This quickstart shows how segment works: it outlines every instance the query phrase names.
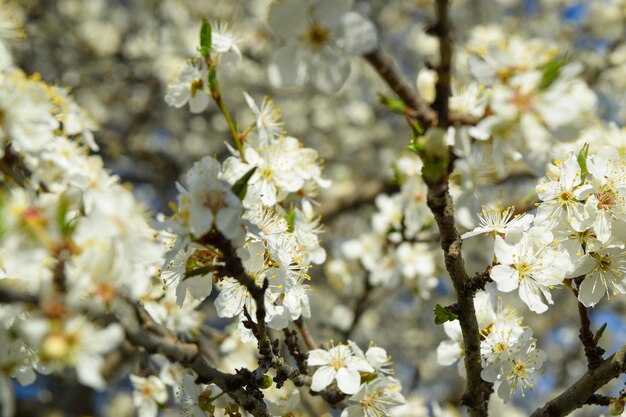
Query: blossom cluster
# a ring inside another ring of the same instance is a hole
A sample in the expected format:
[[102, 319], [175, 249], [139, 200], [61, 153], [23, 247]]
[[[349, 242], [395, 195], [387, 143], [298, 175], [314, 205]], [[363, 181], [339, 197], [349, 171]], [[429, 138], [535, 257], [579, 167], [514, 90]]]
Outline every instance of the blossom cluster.
[[351, 340], [347, 345], [341, 344], [323, 349], [309, 350], [307, 362], [309, 366], [319, 366], [312, 377], [311, 389], [319, 392], [335, 382], [338, 390], [345, 394], [352, 395], [348, 398], [355, 403], [349, 406], [342, 412], [342, 417], [377, 415], [385, 416], [390, 415], [391, 407], [404, 404], [404, 398], [400, 392], [401, 385], [399, 381], [392, 377], [391, 359], [383, 348], [371, 345], [365, 353]]
[[394, 288], [403, 283], [425, 299], [429, 298], [431, 290], [438, 285], [437, 272], [440, 268], [440, 260], [433, 249], [434, 243], [430, 240], [436, 232], [434, 221], [426, 204], [426, 186], [421, 176], [422, 162], [414, 156], [408, 155], [399, 159], [394, 165], [396, 180], [400, 182], [400, 190], [392, 195], [381, 194], [376, 197], [375, 203], [377, 210], [371, 217], [371, 232], [342, 243], [340, 253], [341, 257], [332, 260], [327, 267], [329, 274], [338, 276], [347, 282], [351, 280], [342, 269], [351, 268], [350, 261], [357, 260], [367, 273], [369, 284], [374, 287]]
[[[0, 378], [19, 377], [20, 383], [29, 384], [35, 380], [35, 371], [45, 374], [73, 367], [81, 384], [102, 390], [107, 386], [101, 373], [105, 355], [117, 348], [125, 337], [122, 326], [99, 319], [99, 315], [116, 310], [121, 299], [137, 299], [150, 294], [163, 252], [155, 231], [149, 224], [145, 208], [136, 201], [129, 188], [121, 184], [119, 178], [107, 172], [100, 157], [89, 153], [98, 149], [92, 133], [95, 125], [84, 111], [74, 102], [67, 89], [46, 84], [38, 75], [29, 76], [11, 64], [11, 59], [4, 59], [0, 70], [1, 110], [3, 117], [0, 152], [4, 187], [0, 197], [2, 215], [0, 239], [0, 283], [38, 298], [39, 309], [32, 309], [19, 303], [2, 308], [0, 334], [3, 365]], [[9, 384], [0, 384], [2, 390], [11, 389]], [[2, 398], [12, 398], [3, 391]]]
[[625, 208], [624, 192], [626, 173], [623, 160], [615, 148], [606, 145], [594, 154], [588, 154], [588, 147], [583, 148], [579, 155], [571, 154], [564, 160], [557, 160], [548, 170], [547, 176], [536, 186], [538, 199], [536, 215], [511, 216], [512, 208], [499, 213], [497, 209], [490, 208], [483, 212], [481, 226], [463, 236], [468, 237], [483, 233], [489, 233], [495, 236], [494, 252], [497, 264], [492, 267], [490, 274], [500, 291], [509, 292], [519, 288], [520, 298], [536, 313], [544, 313], [553, 302], [550, 291], [568, 280], [576, 279], [578, 300], [587, 307], [595, 306], [607, 293], [609, 299], [613, 296], [624, 293], [624, 244], [623, 227]]
[[[484, 380], [495, 384], [495, 389], [498, 396], [506, 402], [510, 401], [511, 396], [519, 392], [524, 397], [527, 390], [532, 390], [536, 374], [540, 371], [546, 359], [546, 353], [536, 347], [536, 340], [531, 329], [522, 324], [522, 320], [517, 311], [507, 306], [503, 306], [500, 299], [496, 308], [493, 307], [489, 293], [479, 291], [474, 300], [481, 337], [480, 353], [483, 367], [481, 375]], [[437, 359], [440, 364], [446, 366], [452, 365], [464, 355], [461, 328], [458, 321], [444, 323], [445, 334], [451, 339], [441, 342], [437, 350]], [[463, 367], [458, 368], [464, 372]]]

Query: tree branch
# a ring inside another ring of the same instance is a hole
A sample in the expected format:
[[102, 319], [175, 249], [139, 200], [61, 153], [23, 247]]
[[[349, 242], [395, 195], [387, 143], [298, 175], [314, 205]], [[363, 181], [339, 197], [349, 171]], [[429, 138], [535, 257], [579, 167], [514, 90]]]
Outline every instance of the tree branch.
[[[464, 358], [467, 377], [466, 389], [461, 401], [467, 407], [471, 417], [484, 417], [488, 416], [487, 405], [492, 386], [481, 379], [480, 333], [473, 300], [474, 290], [465, 268], [461, 250], [461, 240], [455, 225], [453, 202], [448, 190], [448, 178], [452, 162], [439, 178], [423, 176], [428, 187], [427, 204], [434, 216], [440, 232], [442, 249], [444, 253], [445, 265], [452, 281], [457, 297], [458, 316], [462, 332], [465, 356]], [[436, 0], [437, 22], [433, 32], [440, 38], [440, 65], [437, 70], [439, 77], [436, 85], [437, 93], [434, 108], [438, 115], [438, 127], [446, 129], [451, 125], [448, 113], [448, 104], [450, 92], [450, 76], [452, 53], [452, 47], [448, 17], [448, 0]], [[425, 164], [434, 162], [425, 159]]]
[[626, 371], [626, 344], [609, 358], [602, 361], [596, 368], [590, 369], [579, 379], [561, 394], [547, 403], [541, 408], [536, 410], [530, 417], [558, 417], [565, 416], [588, 403], [598, 398], [594, 394], [597, 390]]
[[363, 55], [364, 57], [372, 66], [380, 76], [397, 96], [401, 99], [406, 106], [411, 109], [411, 116], [416, 118], [423, 127], [433, 126], [437, 124], [437, 115], [433, 109], [424, 101], [419, 96], [410, 83], [406, 80], [397, 67], [392, 57], [379, 49]]
[[301, 316], [294, 321], [294, 322], [300, 333], [308, 349], [312, 350], [317, 348], [317, 345], [314, 340], [310, 333], [306, 324]]
[[[598, 346], [597, 342], [591, 329], [591, 325], [588, 313], [588, 308], [579, 301], [577, 301], [578, 310], [580, 322], [580, 326], [579, 337], [583, 346], [589, 369], [597, 368], [602, 361], [602, 356], [605, 352], [604, 349]], [[577, 288], [572, 288], [574, 295], [578, 298], [578, 289], [584, 279], [584, 275], [573, 280], [577, 283]]]
[[[184, 342], [152, 321], [147, 315], [139, 314], [141, 307], [136, 306], [137, 320], [134, 324], [128, 320], [115, 320], [124, 327], [127, 340], [132, 344], [143, 349], [149, 353], [159, 353], [166, 357], [172, 362], [176, 362], [196, 372], [198, 376], [197, 381], [203, 383], [215, 383], [247, 411], [256, 417], [271, 417], [262, 398], [255, 397], [251, 392], [258, 389], [255, 385], [251, 386], [242, 376], [223, 373], [212, 367], [201, 354], [197, 344]], [[0, 303], [25, 303], [38, 306], [42, 302], [35, 296], [9, 288], [5, 285], [0, 285]], [[101, 319], [102, 313], [95, 313], [85, 309], [84, 313]], [[163, 335], [158, 334], [146, 329], [144, 325], [149, 328], [158, 328]], [[110, 318], [111, 314], [105, 317]]]

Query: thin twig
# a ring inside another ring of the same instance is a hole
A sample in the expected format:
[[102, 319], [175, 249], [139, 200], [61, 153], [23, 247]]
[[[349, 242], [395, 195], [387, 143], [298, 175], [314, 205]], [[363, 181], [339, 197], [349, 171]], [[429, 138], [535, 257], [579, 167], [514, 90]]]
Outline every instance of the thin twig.
[[421, 99], [410, 83], [406, 80], [397, 67], [392, 57], [379, 49], [373, 51], [364, 55], [364, 57], [372, 66], [391, 89], [403, 102], [408, 107], [412, 110], [413, 115], [420, 123], [424, 127], [433, 126], [437, 124], [437, 115], [429, 105]]
[[294, 322], [300, 333], [308, 349], [311, 350], [316, 349], [318, 345], [315, 342], [306, 325], [302, 317], [297, 318]]
[[353, 320], [349, 328], [344, 331], [342, 335], [344, 340], [349, 339], [357, 327], [364, 313], [368, 307], [368, 302], [373, 289], [373, 287], [369, 280], [369, 277], [366, 276], [363, 290], [360, 296], [356, 302], [354, 309], [354, 315]]

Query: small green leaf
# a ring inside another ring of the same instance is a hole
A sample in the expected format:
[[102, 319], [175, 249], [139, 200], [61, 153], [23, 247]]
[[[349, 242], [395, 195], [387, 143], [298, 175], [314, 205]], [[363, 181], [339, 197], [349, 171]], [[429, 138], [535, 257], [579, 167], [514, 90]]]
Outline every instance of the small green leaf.
[[212, 41], [212, 34], [211, 30], [212, 30], [211, 26], [207, 20], [207, 19], [203, 18], [203, 19], [200, 31], [200, 46], [198, 47], [198, 51], [204, 58], [208, 58], [210, 56]]
[[561, 73], [562, 68], [566, 65], [569, 59], [567, 55], [561, 54], [556, 56], [546, 64], [544, 65], [542, 77], [539, 84], [539, 89], [543, 90], [548, 88], [558, 78]]
[[378, 377], [378, 373], [363, 372], [360, 374], [361, 378], [361, 382], [364, 383], [369, 383]]
[[258, 167], [254, 167], [247, 172], [233, 185], [231, 189], [235, 195], [236, 195], [243, 201], [245, 197], [247, 192], [248, 182]]
[[406, 106], [402, 100], [395, 98], [391, 98], [383, 95], [379, 95], [379, 102], [393, 112], [404, 114], [406, 111]]
[[287, 231], [289, 232], [293, 232], [294, 228], [295, 214], [295, 208], [292, 204], [289, 211], [285, 214], [285, 220], [287, 221], [288, 227]]
[[605, 322], [596, 333], [594, 337], [594, 343], [597, 343], [602, 336], [607, 327], [607, 323]]
[[439, 304], [436, 304], [435, 311], [435, 324], [440, 325], [444, 323], [449, 321], [453, 321], [457, 319], [458, 317], [459, 316], [447, 310]]
[[589, 147], [588, 143], [585, 143], [582, 148], [578, 155], [577, 161], [581, 169], [581, 181], [582, 183], [585, 179], [588, 172], [587, 167], [587, 162], [586, 164], [588, 153]]
[[66, 199], [62, 197], [59, 202], [59, 205], [57, 211], [57, 222], [62, 236], [66, 237], [71, 235], [75, 229], [76, 223], [70, 219], [68, 220], [69, 203]]

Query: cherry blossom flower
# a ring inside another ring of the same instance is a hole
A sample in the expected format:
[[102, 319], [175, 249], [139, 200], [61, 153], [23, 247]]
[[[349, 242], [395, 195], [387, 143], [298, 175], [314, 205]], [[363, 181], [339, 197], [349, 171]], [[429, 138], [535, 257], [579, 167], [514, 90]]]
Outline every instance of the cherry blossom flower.
[[308, 353], [307, 365], [312, 366], [320, 366], [313, 375], [312, 380], [311, 390], [316, 391], [321, 391], [336, 380], [339, 390], [347, 394], [354, 394], [358, 391], [361, 384], [361, 378], [359, 372], [374, 372], [374, 368], [364, 359], [354, 355], [354, 354], [348, 345], [337, 345], [327, 350], [323, 349], [310, 350]]
[[314, 1], [288, 0], [272, 3], [269, 13], [269, 23], [273, 31], [283, 43], [276, 53], [268, 69], [269, 81], [276, 86], [301, 86], [308, 78], [318, 90], [328, 93], [335, 92], [343, 85], [350, 72], [350, 65], [344, 53], [361, 54], [373, 50], [376, 46], [377, 40], [376, 31], [372, 23], [354, 12], [350, 12], [352, 0], [320, 0]]
[[499, 291], [510, 292], [519, 287], [520, 298], [526, 303], [531, 310], [537, 313], [543, 313], [548, 309], [548, 305], [553, 303], [549, 290], [553, 287], [561, 284], [566, 275], [573, 268], [566, 253], [550, 248], [549, 244], [552, 240], [552, 234], [546, 230], [531, 229], [531, 232], [525, 233], [518, 242], [508, 242], [500, 236], [496, 236], [494, 251], [500, 265], [493, 266], [490, 276], [496, 283]]

